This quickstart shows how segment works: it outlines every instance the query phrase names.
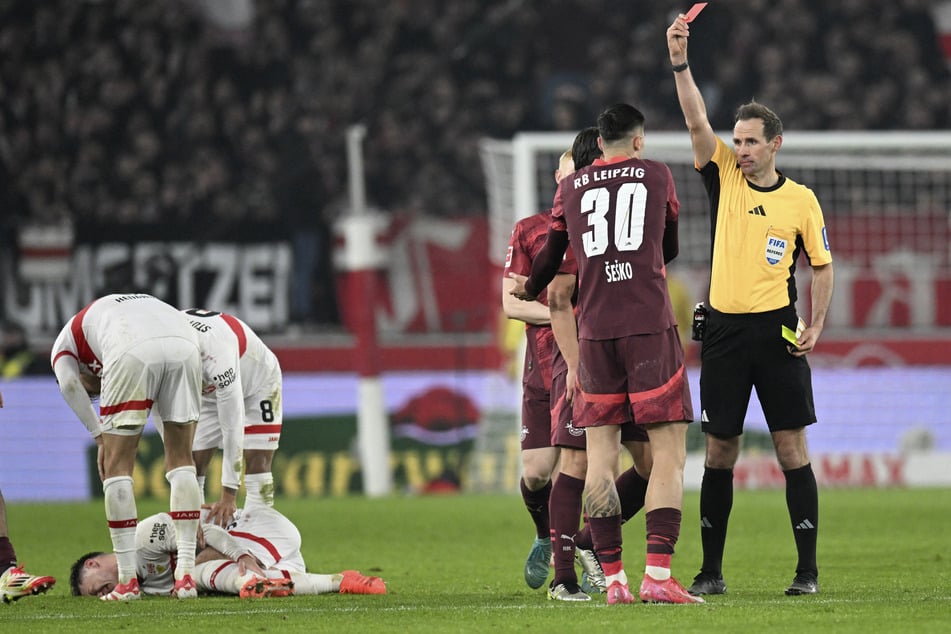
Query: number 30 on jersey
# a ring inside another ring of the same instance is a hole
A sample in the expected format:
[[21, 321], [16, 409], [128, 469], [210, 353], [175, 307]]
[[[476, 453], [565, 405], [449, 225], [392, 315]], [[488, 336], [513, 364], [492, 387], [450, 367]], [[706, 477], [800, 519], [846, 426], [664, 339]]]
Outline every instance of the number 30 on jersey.
[[[614, 223], [614, 245], [618, 251], [635, 251], [642, 245], [647, 198], [647, 188], [642, 182], [623, 183], [618, 189], [613, 217]], [[604, 187], [587, 190], [581, 197], [581, 213], [586, 216], [590, 230], [583, 234], [583, 247], [585, 255], [589, 257], [604, 254], [607, 250], [610, 238], [609, 215], [611, 200], [610, 190]]]

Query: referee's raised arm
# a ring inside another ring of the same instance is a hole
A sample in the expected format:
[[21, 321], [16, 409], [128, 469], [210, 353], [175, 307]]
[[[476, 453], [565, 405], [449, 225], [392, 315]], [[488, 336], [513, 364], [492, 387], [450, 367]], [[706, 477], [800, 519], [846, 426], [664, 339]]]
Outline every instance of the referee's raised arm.
[[679, 101], [691, 139], [696, 167], [701, 168], [708, 163], [713, 156], [716, 146], [716, 136], [708, 119], [705, 105], [701, 93], [692, 76], [687, 59], [687, 42], [689, 35], [689, 28], [684, 15], [679, 14], [667, 31], [667, 43]]

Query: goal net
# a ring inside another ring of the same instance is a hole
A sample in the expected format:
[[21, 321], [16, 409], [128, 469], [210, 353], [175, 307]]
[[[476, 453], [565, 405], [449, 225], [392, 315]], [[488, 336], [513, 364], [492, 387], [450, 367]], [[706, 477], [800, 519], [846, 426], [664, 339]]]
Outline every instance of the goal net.
[[[820, 451], [898, 451], [910, 444], [951, 451], [951, 426], [945, 422], [951, 398], [934, 390], [935, 380], [951, 380], [951, 353], [944, 359], [933, 351], [951, 348], [951, 132], [789, 132], [784, 137], [776, 165], [786, 176], [813, 189], [822, 206], [835, 261], [836, 288], [820, 348], [810, 356], [814, 368], [834, 368], [835, 372], [814, 381], [820, 424], [810, 428], [810, 444]], [[550, 207], [555, 189], [553, 174], [561, 154], [571, 146], [575, 134], [524, 132], [506, 140], [483, 139], [480, 148], [489, 207], [490, 257], [501, 267], [512, 226], [519, 219]], [[664, 161], [670, 166], [681, 203], [679, 256], [670, 267], [673, 276], [682, 280], [692, 301], [704, 300], [709, 276], [710, 238], [709, 202], [695, 166], [687, 132], [647, 132], [644, 157]], [[797, 271], [800, 310], [808, 317], [809, 266], [801, 259]], [[765, 428], [756, 398], [752, 399], [747, 429]], [[867, 394], [862, 387], [881, 380], [893, 398]], [[518, 403], [513, 403], [508, 423], [510, 433], [517, 433]], [[866, 370], [869, 364], [882, 374], [879, 380], [848, 374]], [[695, 367], [699, 360], [696, 349], [687, 359]], [[693, 368], [690, 379], [694, 384], [700, 373]], [[696, 409], [700, 390], [693, 384]], [[729, 144], [731, 132], [718, 133]], [[910, 401], [925, 409], [908, 410]], [[900, 367], [928, 363], [929, 368]], [[504, 418], [493, 414], [497, 427]]]
[[[811, 187], [822, 205], [837, 260], [843, 256], [852, 264], [870, 266], [877, 256], [903, 250], [925, 258], [942, 270], [949, 269], [949, 213], [951, 202], [951, 132], [804, 132], [786, 134], [776, 164], [791, 179]], [[490, 223], [490, 255], [497, 263], [504, 255], [511, 228], [517, 220], [550, 207], [556, 189], [553, 174], [561, 154], [572, 145], [574, 133], [519, 133], [511, 140], [483, 139], [480, 148], [487, 193]], [[644, 157], [666, 162], [671, 167], [681, 204], [679, 265], [707, 267], [709, 263], [710, 231], [708, 201], [696, 169], [687, 133], [648, 132]], [[730, 133], [719, 134], [729, 142]]]

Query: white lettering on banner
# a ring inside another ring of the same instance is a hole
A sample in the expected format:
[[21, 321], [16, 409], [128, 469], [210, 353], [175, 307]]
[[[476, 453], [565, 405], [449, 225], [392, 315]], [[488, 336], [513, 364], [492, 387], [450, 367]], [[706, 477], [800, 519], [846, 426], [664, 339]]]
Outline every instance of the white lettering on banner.
[[[106, 289], [109, 285], [108, 278], [112, 276], [109, 272], [115, 270], [124, 270], [129, 268], [130, 252], [130, 245], [122, 243], [109, 243], [100, 245], [96, 248], [92, 248], [88, 245], [77, 247], [76, 252], [78, 259], [76, 263], [78, 266], [73, 275], [73, 284], [75, 285], [77, 279], [76, 272], [80, 270], [85, 271], [86, 279], [91, 282], [91, 286], [82, 290], [89, 292], [79, 297], [83, 299], [95, 295], [95, 289]], [[136, 278], [135, 283], [141, 283]], [[81, 303], [80, 307], [85, 304]]]
[[[243, 250], [243, 257], [238, 259], [237, 279], [241, 281], [241, 286], [245, 292], [239, 298], [240, 304], [237, 314], [247, 317], [249, 323], [271, 322], [271, 326], [284, 325], [287, 321], [288, 310], [287, 303], [288, 293], [286, 291], [276, 295], [272, 277], [268, 272], [272, 266], [272, 249], [262, 245], [250, 245]], [[282, 315], [279, 323], [274, 323], [275, 312], [279, 304]], [[269, 302], [263, 303], [256, 298], [270, 298]], [[290, 268], [285, 265], [285, 281]], [[286, 265], [290, 262], [289, 253]], [[287, 288], [286, 283], [283, 288]]]
[[[826, 327], [869, 328], [888, 328], [948, 326], [951, 307], [951, 274], [933, 261], [932, 257], [905, 253], [889, 253], [874, 259], [870, 268], [861, 266], [841, 257], [835, 260], [835, 290], [827, 316]], [[796, 276], [800, 314], [809, 315], [811, 308], [811, 270], [805, 265]]]
[[[238, 277], [238, 255], [234, 249], [229, 248], [225, 245], [212, 245], [201, 252], [201, 258], [196, 265], [199, 270], [213, 269], [218, 272], [209, 290], [206, 302], [193, 303], [188, 305], [219, 306], [225, 306]], [[235, 313], [243, 316], [246, 314], [242, 310]], [[189, 280], [194, 282], [194, 277], [189, 276]], [[226, 309], [219, 309], [223, 312], [230, 312]]]
[[[812, 463], [817, 482], [822, 486], [863, 487], [903, 486], [907, 484], [905, 474], [906, 458], [901, 455], [870, 453], [847, 453], [845, 454], [820, 454], [815, 456]], [[740, 489], [757, 489], [780, 488], [785, 486], [785, 478], [775, 459], [772, 455], [739, 460], [734, 469], [734, 485]]]
[[404, 332], [421, 311], [424, 316], [427, 329], [436, 332], [442, 330], [439, 307], [436, 301], [433, 272], [426, 247], [432, 245], [449, 250], [459, 250], [470, 237], [471, 229], [465, 223], [430, 219], [414, 220], [409, 227], [398, 234], [390, 246], [388, 269], [389, 293], [392, 305], [392, 315], [387, 315], [382, 307], [377, 307], [376, 322], [382, 332]]
[[268, 330], [283, 327], [288, 322], [288, 290], [291, 261], [291, 249], [288, 243], [276, 242], [249, 244], [223, 243], [200, 244], [185, 242], [148, 242], [135, 244], [111, 243], [77, 246], [72, 257], [70, 278], [63, 282], [25, 282], [18, 280], [12, 266], [3, 266], [5, 317], [30, 326], [36, 332], [56, 332], [74, 314], [100, 294], [131, 289], [149, 293], [162, 298], [179, 307], [203, 306], [241, 315], [254, 329]]
[[929, 326], [934, 324], [936, 316], [935, 309], [936, 302], [934, 289], [936, 265], [933, 257], [927, 254], [918, 254], [907, 251], [895, 251], [875, 258], [872, 264], [876, 279], [880, 281], [881, 291], [877, 299], [868, 310], [865, 326], [877, 327], [893, 325], [890, 320], [893, 309], [903, 306], [908, 310], [910, 326]]

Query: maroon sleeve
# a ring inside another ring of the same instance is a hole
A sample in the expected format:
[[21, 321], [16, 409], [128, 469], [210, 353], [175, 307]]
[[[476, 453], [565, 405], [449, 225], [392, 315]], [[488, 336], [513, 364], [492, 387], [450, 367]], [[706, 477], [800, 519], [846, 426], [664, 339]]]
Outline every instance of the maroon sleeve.
[[576, 275], [578, 274], [578, 262], [574, 255], [573, 250], [570, 245], [566, 250], [563, 261], [559, 269], [558, 273]]
[[560, 269], [564, 254], [568, 246], [568, 232], [555, 229], [553, 222], [549, 229], [545, 244], [533, 262], [531, 274], [525, 284], [526, 291], [535, 297], [552, 281]]
[[513, 272], [521, 275], [528, 275], [530, 271], [531, 257], [527, 250], [524, 238], [524, 226], [527, 220], [523, 219], [516, 223], [511, 234], [508, 246], [505, 263], [503, 270], [503, 277], [507, 277], [509, 272]]
[[667, 220], [678, 220], [679, 216], [680, 203], [677, 194], [674, 180], [670, 171], [669, 167], [665, 164], [668, 180], [667, 199], [668, 203], [667, 212]]
[[569, 238], [564, 217], [562, 191], [559, 183], [554, 199], [551, 223], [548, 230], [545, 244], [532, 263], [532, 271], [525, 283], [526, 291], [535, 297], [552, 281], [562, 265], [563, 258], [569, 242]]
[[678, 224], [680, 203], [677, 195], [673, 179], [668, 166], [667, 170], [668, 174], [667, 209], [662, 245], [664, 262], [666, 264], [676, 258], [679, 253], [679, 243]]
[[564, 217], [563, 194], [560, 182], [556, 190], [552, 210], [552, 224], [555, 229], [567, 232], [567, 226]]

